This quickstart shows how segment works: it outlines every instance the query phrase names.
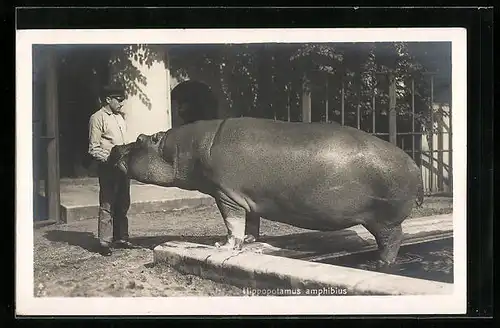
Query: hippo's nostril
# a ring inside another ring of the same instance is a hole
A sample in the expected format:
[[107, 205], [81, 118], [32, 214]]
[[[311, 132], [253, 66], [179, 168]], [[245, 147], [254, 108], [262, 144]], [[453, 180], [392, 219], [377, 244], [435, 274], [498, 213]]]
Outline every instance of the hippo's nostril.
[[145, 141], [146, 139], [146, 135], [142, 134], [140, 134], [137, 138], [137, 142], [141, 143]]

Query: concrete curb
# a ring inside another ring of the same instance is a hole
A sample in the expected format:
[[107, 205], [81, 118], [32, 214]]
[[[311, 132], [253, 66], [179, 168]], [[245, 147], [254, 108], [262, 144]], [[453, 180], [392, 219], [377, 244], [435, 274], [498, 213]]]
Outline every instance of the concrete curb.
[[[244, 250], [240, 252], [221, 250], [211, 246], [177, 241], [173, 241], [154, 247], [154, 264], [167, 264], [182, 272], [197, 275], [203, 278], [226, 283], [245, 288], [263, 290], [281, 288], [285, 290], [317, 290], [326, 288], [330, 290], [338, 290], [345, 289], [349, 295], [439, 295], [452, 293], [453, 284], [445, 283], [368, 271], [283, 257], [269, 254], [259, 254], [255, 252], [256, 247], [252, 245], [253, 251]], [[409, 236], [416, 235], [422, 239], [427, 229], [427, 237], [436, 238], [437, 234], [449, 234], [449, 220], [443, 216], [438, 221], [434, 218], [434, 222], [442, 222], [434, 225], [434, 229], [429, 228], [427, 223], [433, 221], [432, 217], [426, 218], [412, 219], [414, 224], [409, 226], [404, 233]], [[345, 235], [345, 231], [338, 232]]]
[[243, 252], [221, 251], [212, 246], [203, 245], [185, 242], [168, 242], [154, 249], [154, 263], [165, 262], [180, 271], [186, 273], [194, 274], [207, 279], [231, 284], [244, 288], [263, 290], [263, 289], [318, 290], [324, 289], [333, 290], [346, 290], [346, 295], [409, 295], [452, 294], [453, 284], [437, 282], [361, 270], [357, 269], [299, 260], [276, 256], [249, 252]]
[[[135, 214], [170, 211], [207, 205], [211, 205], [215, 203], [214, 199], [210, 196], [197, 191], [189, 191], [174, 187], [168, 188], [144, 184], [131, 179], [130, 190], [131, 205], [130, 205], [129, 214]], [[82, 179], [61, 179], [60, 203], [61, 221], [66, 223], [88, 219], [97, 217], [98, 213], [99, 199], [99, 184], [97, 178], [84, 178]], [[43, 180], [41, 182], [38, 194], [40, 198], [39, 203], [43, 205], [45, 192]]]

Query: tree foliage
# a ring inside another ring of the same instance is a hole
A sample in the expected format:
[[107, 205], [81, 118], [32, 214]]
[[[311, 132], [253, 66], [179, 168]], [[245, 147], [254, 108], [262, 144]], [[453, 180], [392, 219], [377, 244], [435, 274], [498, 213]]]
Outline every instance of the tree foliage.
[[145, 66], [149, 68], [155, 63], [163, 63], [165, 56], [165, 47], [162, 45], [155, 45], [133, 44], [129, 45], [120, 45], [113, 47], [112, 55], [108, 63], [111, 70], [111, 83], [122, 84], [129, 95], [137, 96], [150, 110], [152, 106], [151, 101], [144, 90], [148, 83], [147, 79], [141, 71], [140, 67]]
[[[293, 43], [181, 45], [131, 45], [95, 46], [82, 53], [79, 72], [96, 72], [102, 76], [113, 76], [113, 82], [124, 85], [129, 94], [136, 95], [150, 108], [151, 102], [143, 89], [148, 82], [135, 63], [150, 66], [157, 61], [162, 63], [168, 50], [171, 74], [181, 82], [189, 79], [203, 82], [209, 85], [218, 98], [223, 116], [254, 116], [296, 121], [301, 120], [302, 97], [304, 90], [312, 94], [313, 120], [340, 120], [342, 108], [346, 124], [355, 125], [359, 113], [361, 124], [371, 125], [370, 118], [375, 107], [377, 116], [386, 116], [389, 108], [389, 77], [388, 72], [392, 72], [396, 83], [397, 104], [396, 109], [402, 120], [408, 120], [414, 115], [417, 120], [425, 125], [432, 119], [429, 112], [431, 99], [440, 102], [451, 102], [451, 45], [447, 43], [406, 43], [402, 42], [380, 43], [354, 43], [297, 44]], [[430, 78], [428, 72], [435, 72], [431, 96]], [[112, 60], [106, 61], [102, 59], [106, 56]]]
[[[78, 45], [58, 46], [59, 70], [61, 74], [68, 75], [68, 79], [72, 79], [75, 83], [79, 83], [91, 85], [98, 89], [106, 84], [117, 84], [123, 86], [129, 95], [136, 96], [149, 108], [151, 108], [151, 101], [144, 90], [148, 83], [147, 79], [141, 71], [139, 66], [145, 66], [149, 68], [156, 63], [163, 63], [165, 56], [165, 45], [145, 44], [119, 44], [117, 45]], [[82, 92], [78, 90], [72, 91], [76, 93]]]
[[[287, 119], [290, 110], [291, 120], [300, 120], [301, 97], [304, 89], [312, 94], [314, 112], [325, 112], [316, 119], [325, 120], [326, 110], [331, 118], [340, 115], [341, 107], [342, 84], [344, 88], [344, 113], [348, 121], [357, 115], [358, 107], [363, 120], [373, 112], [373, 98], [375, 94], [375, 108], [382, 115], [386, 115], [389, 104], [389, 81], [387, 73], [392, 72], [396, 81], [397, 105], [396, 109], [401, 116], [412, 115], [412, 78], [414, 82], [416, 118], [424, 124], [429, 117], [430, 99], [430, 76], [425, 73], [435, 72], [434, 83], [434, 101], [449, 102], [451, 74], [450, 45], [445, 43], [374, 43], [286, 44], [240, 44], [175, 46], [169, 49], [171, 73], [179, 80], [193, 79], [205, 82], [220, 95], [221, 100], [229, 116], [254, 116]], [[327, 111], [324, 99], [329, 99]]]

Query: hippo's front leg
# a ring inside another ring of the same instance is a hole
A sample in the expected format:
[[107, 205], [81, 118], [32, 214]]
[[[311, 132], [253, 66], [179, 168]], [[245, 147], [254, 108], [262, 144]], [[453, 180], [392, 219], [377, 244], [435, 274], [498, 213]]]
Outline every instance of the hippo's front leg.
[[226, 201], [225, 199], [217, 198], [216, 201], [218, 207], [227, 229], [227, 239], [224, 244], [217, 242], [215, 246], [222, 249], [241, 250], [242, 248], [245, 236], [245, 213], [244, 209], [239, 207], [239, 205], [234, 204], [230, 201]]

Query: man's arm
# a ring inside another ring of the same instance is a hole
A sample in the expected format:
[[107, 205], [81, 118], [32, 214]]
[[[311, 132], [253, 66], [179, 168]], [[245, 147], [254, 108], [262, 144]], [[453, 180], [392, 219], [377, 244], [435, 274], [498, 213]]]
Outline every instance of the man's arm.
[[89, 149], [88, 151], [91, 156], [98, 161], [102, 162], [106, 162], [109, 155], [109, 151], [100, 147], [102, 134], [103, 133], [102, 126], [103, 128], [103, 123], [101, 118], [97, 116], [91, 116], [89, 123]]

